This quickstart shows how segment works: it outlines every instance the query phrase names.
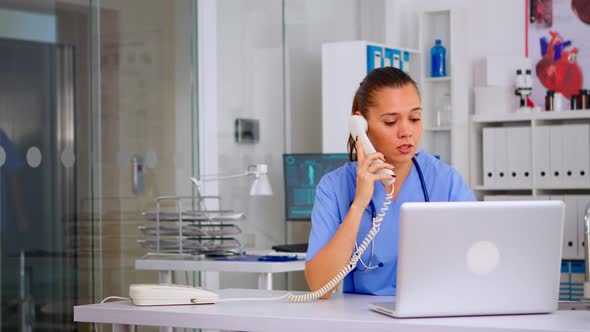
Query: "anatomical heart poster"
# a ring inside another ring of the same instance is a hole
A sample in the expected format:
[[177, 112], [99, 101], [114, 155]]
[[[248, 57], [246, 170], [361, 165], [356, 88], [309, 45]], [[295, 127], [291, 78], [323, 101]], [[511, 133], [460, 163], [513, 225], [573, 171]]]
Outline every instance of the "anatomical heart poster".
[[544, 105], [544, 97], [548, 89], [561, 93], [568, 100], [574, 95], [578, 94], [580, 89], [590, 89], [590, 0], [528, 0], [528, 55], [531, 61], [532, 71], [535, 78], [531, 98], [535, 105]]

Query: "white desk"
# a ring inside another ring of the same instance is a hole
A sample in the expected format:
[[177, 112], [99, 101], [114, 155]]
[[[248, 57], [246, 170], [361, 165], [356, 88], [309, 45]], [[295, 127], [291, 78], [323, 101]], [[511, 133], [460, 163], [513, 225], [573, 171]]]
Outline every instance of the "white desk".
[[135, 260], [135, 268], [138, 270], [154, 270], [159, 271], [159, 279], [160, 283], [172, 283], [172, 278], [171, 271], [195, 271], [218, 272], [243, 272], [258, 273], [258, 288], [272, 290], [272, 274], [277, 273], [297, 271], [303, 271], [305, 267], [305, 263], [303, 260], [282, 262], [238, 261], [218, 261], [210, 259], [201, 259], [197, 257], [152, 257], [149, 256]]
[[[85, 322], [111, 323], [115, 332], [129, 330], [131, 325], [168, 326], [187, 328], [200, 328], [247, 331], [351, 331], [384, 331], [409, 332], [424, 331], [445, 332], [458, 331], [491, 332], [507, 331], [514, 332], [586, 332], [590, 331], [590, 311], [559, 311], [553, 314], [531, 315], [436, 318], [416, 319], [395, 319], [369, 310], [367, 304], [371, 302], [391, 301], [392, 297], [379, 297], [363, 295], [336, 294], [328, 300], [301, 304], [289, 303], [285, 300], [273, 301], [246, 301], [219, 303], [215, 305], [136, 307], [127, 301], [79, 306], [74, 306], [74, 321]], [[254, 297], [275, 297], [286, 293], [286, 291], [228, 289], [219, 291], [221, 298]]]

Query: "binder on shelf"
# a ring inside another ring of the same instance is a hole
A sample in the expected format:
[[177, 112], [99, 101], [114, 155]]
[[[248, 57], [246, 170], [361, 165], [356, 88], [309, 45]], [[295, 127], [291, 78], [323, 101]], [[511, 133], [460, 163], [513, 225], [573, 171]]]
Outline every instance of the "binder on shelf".
[[385, 50], [384, 63], [384, 67], [392, 67], [400, 69], [402, 69], [401, 60], [401, 51], [397, 49], [387, 48]]
[[409, 74], [410, 72], [410, 54], [408, 51], [404, 51], [403, 54], [403, 59], [401, 68], [405, 73]]
[[505, 129], [507, 133], [507, 139], [509, 146], [506, 146], [506, 150], [508, 155], [508, 161], [507, 178], [510, 186], [521, 187], [528, 187], [532, 185], [531, 166], [531, 128], [529, 127], [510, 127]]
[[550, 177], [551, 181], [550, 186], [555, 188], [555, 186], [559, 187], [564, 185], [565, 174], [564, 163], [564, 138], [565, 126], [559, 125], [550, 126], [550, 132], [549, 136], [550, 140], [549, 148], [550, 152]]
[[572, 155], [574, 159], [573, 173], [574, 183], [584, 185], [590, 185], [590, 176], [589, 172], [590, 168], [590, 124], [580, 124], [571, 126], [575, 127], [572, 133], [572, 139], [567, 141], [566, 144], [570, 144], [574, 146]]
[[545, 187], [549, 186], [551, 182], [550, 171], [550, 126], [537, 126], [533, 132], [534, 140], [534, 167], [535, 165], [534, 174], [534, 180], [537, 187]]
[[483, 128], [483, 141], [482, 139], [483, 147], [483, 182], [484, 186], [494, 186], [496, 183], [496, 177], [494, 165], [495, 143], [495, 128]]
[[576, 137], [578, 133], [578, 125], [564, 125], [559, 127], [561, 127], [562, 142], [563, 177], [562, 182], [564, 186], [574, 185], [577, 184], [577, 179], [575, 175], [575, 169], [579, 168], [578, 163], [578, 156], [576, 150], [577, 146], [574, 142], [580, 138]]
[[382, 68], [383, 66], [383, 49], [381, 46], [369, 45], [367, 47], [367, 73], [371, 72], [373, 69], [378, 68]]
[[585, 254], [584, 252], [587, 244], [585, 242], [585, 237], [584, 233], [585, 229], [585, 223], [584, 219], [586, 208], [590, 202], [590, 195], [577, 195], [577, 230], [578, 238], [577, 259], [585, 259]]
[[577, 217], [578, 215], [577, 200], [576, 196], [566, 195], [563, 196], [559, 195], [552, 195], [550, 200], [561, 200], [566, 204], [565, 210], [563, 240], [562, 259], [578, 259], [578, 230]]
[[495, 162], [494, 165], [496, 180], [496, 185], [505, 186], [510, 185], [508, 174], [508, 156], [507, 149], [508, 151], [507, 130], [508, 128], [499, 127], [494, 129], [494, 158]]

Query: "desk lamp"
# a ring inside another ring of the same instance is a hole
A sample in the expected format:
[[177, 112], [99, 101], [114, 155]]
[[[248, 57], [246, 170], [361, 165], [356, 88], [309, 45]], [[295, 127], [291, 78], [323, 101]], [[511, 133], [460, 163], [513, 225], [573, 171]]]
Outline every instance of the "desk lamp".
[[247, 170], [241, 173], [229, 175], [204, 175], [197, 178], [191, 176], [191, 180], [197, 189], [198, 194], [200, 197], [200, 190], [203, 182], [222, 180], [247, 176], [254, 177], [249, 192], [249, 196], [268, 196], [272, 195], [272, 189], [267, 176], [268, 170], [268, 166], [265, 164], [255, 164], [248, 166]]

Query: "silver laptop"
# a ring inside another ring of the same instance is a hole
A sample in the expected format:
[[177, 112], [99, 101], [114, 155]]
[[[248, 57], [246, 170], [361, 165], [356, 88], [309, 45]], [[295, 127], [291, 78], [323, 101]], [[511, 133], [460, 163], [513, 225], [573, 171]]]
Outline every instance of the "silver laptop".
[[563, 233], [564, 205], [562, 201], [511, 201], [507, 202], [470, 202], [406, 203], [401, 206], [399, 252], [397, 271], [397, 295], [394, 302], [369, 303], [370, 309], [395, 317], [431, 317], [454, 316], [545, 313], [556, 311], [558, 304]]

